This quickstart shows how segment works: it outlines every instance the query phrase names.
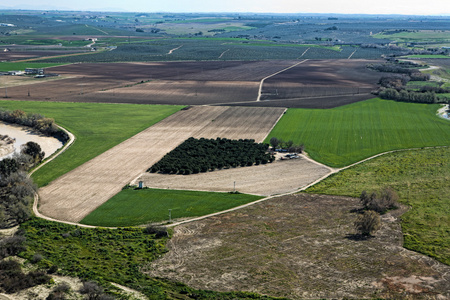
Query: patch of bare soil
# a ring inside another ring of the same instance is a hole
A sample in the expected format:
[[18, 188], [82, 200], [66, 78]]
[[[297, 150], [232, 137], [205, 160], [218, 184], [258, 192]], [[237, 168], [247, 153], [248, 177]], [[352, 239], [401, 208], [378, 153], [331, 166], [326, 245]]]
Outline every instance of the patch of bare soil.
[[363, 298], [446, 299], [450, 298], [450, 267], [425, 256], [406, 250], [402, 246], [402, 234], [398, 219], [405, 209], [399, 209], [382, 216], [382, 227], [375, 237], [363, 240], [354, 234], [353, 223], [358, 214], [355, 210], [360, 207], [358, 199], [324, 195], [296, 194], [272, 199], [243, 209], [176, 227], [172, 238], [168, 245], [170, 251], [165, 256], [148, 266], [146, 272], [151, 275], [176, 280], [196, 288], [224, 291], [242, 290], [294, 299], [307, 298]]
[[243, 193], [267, 196], [292, 192], [296, 191], [331, 172], [329, 168], [306, 159], [302, 158], [283, 161], [277, 160], [275, 162], [263, 165], [220, 170], [206, 173], [192, 174], [188, 176], [180, 175], [167, 175], [151, 173], [144, 173], [137, 181], [143, 181], [145, 186], [153, 188], [166, 188], [182, 190], [191, 190], [212, 191], [229, 192], [235, 189]]

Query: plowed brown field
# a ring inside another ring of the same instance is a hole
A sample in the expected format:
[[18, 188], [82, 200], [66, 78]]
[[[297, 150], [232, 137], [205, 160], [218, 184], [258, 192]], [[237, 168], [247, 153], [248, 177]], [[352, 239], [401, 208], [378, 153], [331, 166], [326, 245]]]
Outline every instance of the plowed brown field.
[[218, 137], [234, 139], [245, 138], [252, 138], [259, 142], [264, 139], [283, 113], [285, 109], [273, 108], [212, 107], [191, 107], [190, 109], [181, 111], [171, 116], [120, 144], [54, 181], [39, 190], [40, 200], [39, 209], [42, 214], [56, 219], [77, 222], [122, 189], [121, 188], [141, 174], [149, 167], [158, 161], [169, 151], [191, 136], [197, 137], [214, 138]]
[[[40, 84], [26, 85], [8, 88], [8, 95], [11, 99], [24, 100], [119, 103], [204, 105], [235, 105], [277, 107], [330, 108], [372, 98], [370, 92], [375, 86], [381, 74], [365, 67], [369, 61], [361, 60], [309, 60], [301, 62], [297, 61], [234, 61], [132, 63], [76, 64], [49, 68], [48, 72], [56, 73], [66, 78], [53, 82], [44, 82]], [[262, 89], [261, 101], [257, 101], [260, 80], [282, 70], [286, 70], [265, 80]], [[294, 68], [286, 69], [296, 64]]]

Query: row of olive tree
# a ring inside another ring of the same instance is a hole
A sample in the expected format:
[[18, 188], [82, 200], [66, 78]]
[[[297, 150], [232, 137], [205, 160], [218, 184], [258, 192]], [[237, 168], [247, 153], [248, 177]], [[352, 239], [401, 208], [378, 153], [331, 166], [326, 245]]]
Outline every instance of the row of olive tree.
[[268, 148], [267, 144], [256, 143], [251, 139], [230, 140], [225, 138], [209, 139], [202, 138], [196, 139], [191, 137], [176, 148], [164, 156], [161, 160], [147, 170], [153, 173], [158, 172], [168, 174], [177, 174], [186, 175], [204, 172], [213, 171], [217, 169], [249, 166], [269, 163], [274, 160], [273, 155], [267, 152]]

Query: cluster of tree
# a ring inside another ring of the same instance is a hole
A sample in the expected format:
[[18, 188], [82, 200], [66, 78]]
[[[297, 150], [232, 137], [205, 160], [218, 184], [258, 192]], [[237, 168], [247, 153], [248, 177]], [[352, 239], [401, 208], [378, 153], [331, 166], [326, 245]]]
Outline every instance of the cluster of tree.
[[431, 75], [422, 73], [418, 69], [412, 69], [418, 66], [415, 63], [406, 61], [407, 62], [400, 61], [393, 59], [389, 63], [381, 64], [371, 64], [366, 67], [379, 71], [385, 72], [400, 73], [398, 74], [391, 74], [382, 76], [378, 82], [381, 87], [373, 93], [384, 99], [406, 102], [421, 103], [446, 103], [449, 101], [447, 97], [443, 97], [435, 94], [448, 93], [450, 90], [439, 87], [429, 86], [424, 86], [416, 91], [408, 90], [406, 86], [409, 81], [428, 81]]
[[287, 142], [281, 139], [275, 138], [277, 137], [272, 137], [270, 140], [270, 145], [272, 146], [273, 150], [279, 149], [283, 149], [288, 151], [289, 152], [293, 152], [302, 153], [304, 150], [304, 145], [302, 144], [298, 145], [293, 143], [293, 141], [291, 140], [287, 141]]
[[435, 92], [429, 92], [431, 91], [423, 92], [410, 91], [403, 88], [400, 92], [392, 88], [388, 88], [378, 92], [379, 97], [383, 99], [393, 100], [402, 102], [425, 103], [433, 104], [434, 103], [446, 103], [449, 101], [447, 97], [442, 97], [438, 96]]
[[42, 284], [46, 284], [50, 282], [51, 278], [50, 276], [41, 271], [32, 271], [26, 274], [22, 270], [20, 265], [17, 261], [13, 260], [2, 260], [0, 263], [0, 286], [1, 290], [8, 294], [17, 292], [27, 288]]
[[59, 128], [58, 128], [53, 119], [45, 117], [39, 114], [32, 113], [28, 113], [28, 114], [21, 110], [16, 110], [12, 111], [0, 109], [0, 120], [5, 122], [18, 124], [30, 127], [48, 136], [52, 136], [58, 139], [64, 143], [68, 141], [69, 137], [67, 133]]
[[[419, 72], [415, 72], [409, 75], [403, 74], [394, 74], [384, 75], [380, 78], [378, 83], [383, 87], [388, 88], [394, 88], [398, 90], [404, 89], [407, 83], [412, 80], [413, 81], [427, 81], [431, 78], [430, 74], [426, 74]], [[443, 94], [447, 91], [442, 91]]]
[[267, 153], [268, 148], [268, 144], [257, 143], [252, 139], [231, 140], [226, 138], [208, 139], [203, 138], [197, 139], [191, 137], [176, 148], [167, 154], [157, 163], [147, 170], [152, 173], [159, 172], [167, 174], [178, 174], [187, 175], [202, 172], [213, 171], [217, 169], [241, 167], [270, 163], [274, 160], [274, 155]]
[[381, 72], [395, 73], [406, 74], [411, 76], [414, 73], [419, 73], [421, 72], [417, 69], [418, 65], [414, 63], [407, 61], [397, 61], [393, 63], [371, 64], [367, 64], [367, 68], [375, 70]]
[[31, 212], [30, 206], [33, 201], [37, 188], [30, 177], [25, 172], [40, 162], [44, 156], [39, 145], [33, 142], [28, 142], [22, 150], [20, 154], [16, 154], [10, 158], [6, 158], [0, 161], [0, 228], [11, 227], [21, 223], [29, 219]]
[[375, 232], [381, 228], [381, 221], [380, 214], [384, 214], [389, 210], [397, 208], [397, 202], [399, 198], [396, 192], [392, 189], [388, 187], [380, 190], [381, 191], [374, 191], [370, 193], [363, 191], [360, 196], [360, 201], [363, 207], [364, 213], [360, 214], [353, 224], [356, 230], [361, 236], [366, 237], [371, 236]]

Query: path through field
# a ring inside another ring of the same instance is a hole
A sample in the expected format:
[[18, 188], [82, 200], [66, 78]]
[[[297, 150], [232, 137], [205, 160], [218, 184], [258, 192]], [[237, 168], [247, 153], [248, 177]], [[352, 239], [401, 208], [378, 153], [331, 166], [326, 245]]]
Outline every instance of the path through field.
[[263, 141], [285, 110], [284, 108], [209, 107], [203, 106], [197, 106], [177, 113], [171, 116], [118, 145], [40, 189], [39, 194], [40, 198], [39, 210], [43, 215], [60, 220], [66, 221], [77, 222], [121, 190], [121, 188], [141, 174], [149, 167], [158, 161], [167, 153], [191, 136], [196, 137], [214, 138], [218, 137], [234, 139], [251, 138], [259, 142]]

